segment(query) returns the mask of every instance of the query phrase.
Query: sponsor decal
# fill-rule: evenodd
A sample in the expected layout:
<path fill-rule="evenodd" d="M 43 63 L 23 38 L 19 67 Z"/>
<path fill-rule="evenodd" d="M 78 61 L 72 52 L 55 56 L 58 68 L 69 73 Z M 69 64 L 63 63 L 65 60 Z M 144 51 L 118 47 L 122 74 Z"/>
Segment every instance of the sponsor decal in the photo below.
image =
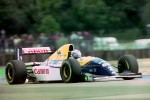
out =
<path fill-rule="evenodd" d="M 42 47 L 40 48 L 22 48 L 22 53 L 25 54 L 39 53 L 46 53 L 51 52 L 50 48 L 48 47 Z"/>
<path fill-rule="evenodd" d="M 49 69 L 43 68 L 45 69 L 34 69 L 34 74 L 49 74 Z"/>
<path fill-rule="evenodd" d="M 48 62 L 48 60 L 44 62 L 43 65 L 48 66 L 56 67 L 60 67 L 62 64 L 63 60 L 49 60 Z"/>
<path fill-rule="evenodd" d="M 111 65 L 107 62 L 103 61 L 99 62 L 99 64 L 103 65 L 101 66 L 107 69 L 112 73 L 110 74 L 116 75 L 116 73 L 113 69 Z"/>
<path fill-rule="evenodd" d="M 104 67 L 110 66 L 110 64 L 106 62 L 101 65 Z"/>

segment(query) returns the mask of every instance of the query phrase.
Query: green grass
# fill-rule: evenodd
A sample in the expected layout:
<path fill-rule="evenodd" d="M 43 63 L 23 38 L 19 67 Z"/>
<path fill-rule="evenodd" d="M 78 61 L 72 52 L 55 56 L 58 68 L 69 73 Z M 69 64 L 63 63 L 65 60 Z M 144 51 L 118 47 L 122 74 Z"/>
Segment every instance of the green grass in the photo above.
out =
<path fill-rule="evenodd" d="M 0 67 L 0 78 L 4 78 L 5 76 L 5 68 L 4 67 Z"/>

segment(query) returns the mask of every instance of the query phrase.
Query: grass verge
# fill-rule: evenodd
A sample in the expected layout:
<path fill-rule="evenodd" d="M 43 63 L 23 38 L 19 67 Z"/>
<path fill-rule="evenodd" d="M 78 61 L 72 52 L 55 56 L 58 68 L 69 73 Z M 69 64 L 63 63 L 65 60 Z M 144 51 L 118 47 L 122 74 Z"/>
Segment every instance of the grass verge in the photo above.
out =
<path fill-rule="evenodd" d="M 0 78 L 4 78 L 5 76 L 5 68 L 4 67 L 0 67 Z"/>

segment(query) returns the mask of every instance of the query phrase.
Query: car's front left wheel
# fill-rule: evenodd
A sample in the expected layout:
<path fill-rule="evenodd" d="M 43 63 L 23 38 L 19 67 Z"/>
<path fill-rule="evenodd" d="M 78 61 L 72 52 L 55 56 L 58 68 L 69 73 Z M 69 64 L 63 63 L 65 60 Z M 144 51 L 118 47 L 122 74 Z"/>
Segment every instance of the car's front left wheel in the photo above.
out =
<path fill-rule="evenodd" d="M 61 66 L 60 73 L 61 77 L 64 82 L 67 83 L 79 82 L 81 79 L 81 68 L 79 63 L 76 59 L 70 58 L 68 59 L 63 61 L 62 68 Z"/>

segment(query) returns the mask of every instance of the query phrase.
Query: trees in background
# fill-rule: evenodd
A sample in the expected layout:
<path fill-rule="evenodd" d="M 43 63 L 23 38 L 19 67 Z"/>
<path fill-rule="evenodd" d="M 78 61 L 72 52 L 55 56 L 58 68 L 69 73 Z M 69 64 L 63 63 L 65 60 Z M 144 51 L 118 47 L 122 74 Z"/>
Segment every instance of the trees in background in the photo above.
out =
<path fill-rule="evenodd" d="M 99 32 L 102 30 L 106 33 L 113 33 L 117 31 L 120 31 L 134 29 L 136 28 L 142 32 L 144 32 L 145 28 L 145 25 L 149 23 L 150 21 L 149 17 L 147 16 L 150 16 L 149 10 L 150 6 L 150 1 L 148 0 L 0 0 L 0 28 L 3 29 L 7 30 L 9 34 L 22 33 L 27 32 L 34 33 L 38 33 L 42 32 L 46 33 L 51 34 L 55 32 L 64 32 L 69 33 L 72 31 L 88 31 Z"/>

